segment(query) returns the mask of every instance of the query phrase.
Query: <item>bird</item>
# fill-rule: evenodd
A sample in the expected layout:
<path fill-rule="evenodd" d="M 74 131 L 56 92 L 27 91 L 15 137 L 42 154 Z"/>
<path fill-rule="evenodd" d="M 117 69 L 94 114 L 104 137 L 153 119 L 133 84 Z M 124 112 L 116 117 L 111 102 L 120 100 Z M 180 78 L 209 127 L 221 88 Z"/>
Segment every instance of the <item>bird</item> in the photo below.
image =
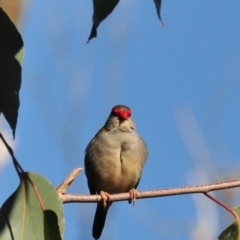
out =
<path fill-rule="evenodd" d="M 107 213 L 112 202 L 108 201 L 109 197 L 109 194 L 114 194 L 126 192 L 130 192 L 131 199 L 129 202 L 136 200 L 137 193 L 136 189 L 139 183 L 144 165 L 148 156 L 148 151 L 147 146 L 143 139 L 138 135 L 135 129 L 135 124 L 131 116 L 131 109 L 125 105 L 118 105 L 113 107 L 109 116 L 104 125 L 97 133 L 89 143 L 86 148 L 84 162 L 88 186 L 90 194 L 100 194 L 102 201 L 98 202 L 95 214 L 92 231 L 92 235 L 95 240 L 100 238 L 105 224 Z"/>

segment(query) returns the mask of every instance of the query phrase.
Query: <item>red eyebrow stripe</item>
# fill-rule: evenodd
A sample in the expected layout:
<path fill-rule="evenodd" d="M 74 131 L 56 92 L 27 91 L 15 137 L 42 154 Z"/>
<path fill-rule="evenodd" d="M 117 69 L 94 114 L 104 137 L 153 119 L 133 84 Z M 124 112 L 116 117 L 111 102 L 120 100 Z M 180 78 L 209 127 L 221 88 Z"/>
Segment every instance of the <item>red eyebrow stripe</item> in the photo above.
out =
<path fill-rule="evenodd" d="M 112 108 L 114 109 L 112 110 L 114 114 L 121 118 L 126 120 L 127 119 L 130 117 L 131 117 L 131 110 L 129 109 L 124 109 L 117 107 L 116 108 Z"/>

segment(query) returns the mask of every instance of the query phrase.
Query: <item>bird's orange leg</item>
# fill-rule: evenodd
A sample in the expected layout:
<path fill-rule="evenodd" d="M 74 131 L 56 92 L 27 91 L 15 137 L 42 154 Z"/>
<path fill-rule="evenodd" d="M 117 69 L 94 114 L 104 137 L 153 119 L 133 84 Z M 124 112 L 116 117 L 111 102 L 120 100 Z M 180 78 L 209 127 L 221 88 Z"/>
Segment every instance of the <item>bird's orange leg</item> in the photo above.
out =
<path fill-rule="evenodd" d="M 110 196 L 107 192 L 101 191 L 100 192 L 101 200 L 103 204 L 104 207 L 108 206 L 107 205 L 107 201 L 109 200 Z"/>
<path fill-rule="evenodd" d="M 131 201 L 130 199 L 129 203 L 133 202 L 133 206 L 136 200 L 137 195 L 138 197 L 138 191 L 134 188 L 133 188 L 129 190 Z"/>

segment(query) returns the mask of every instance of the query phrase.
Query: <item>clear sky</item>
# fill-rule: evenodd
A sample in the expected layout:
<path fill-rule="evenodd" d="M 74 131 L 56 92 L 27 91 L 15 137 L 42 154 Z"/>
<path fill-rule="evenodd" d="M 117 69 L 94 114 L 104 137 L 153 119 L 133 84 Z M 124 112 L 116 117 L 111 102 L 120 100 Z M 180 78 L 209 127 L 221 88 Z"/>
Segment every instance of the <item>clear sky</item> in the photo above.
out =
<path fill-rule="evenodd" d="M 240 0 L 227 1 L 162 1 L 162 17 L 167 27 L 162 27 L 158 19 L 153 1 L 132 1 L 122 0 L 110 16 L 98 27 L 98 37 L 86 44 L 91 29 L 92 5 L 91 1 L 46 1 L 34 0 L 25 3 L 19 28 L 25 44 L 25 56 L 23 66 L 22 85 L 20 93 L 21 101 L 15 144 L 15 153 L 25 170 L 38 172 L 46 177 L 56 186 L 76 167 L 83 167 L 84 149 L 94 135 L 104 123 L 112 107 L 117 104 L 125 104 L 131 107 L 138 132 L 147 143 L 150 152 L 138 190 L 146 190 L 202 184 L 239 178 L 240 166 L 240 40 Z M 233 221 L 232 217 L 214 203 L 200 194 L 151 199 L 137 200 L 134 208 L 126 202 L 115 203 L 110 209 L 101 240 L 139 239 L 184 240 L 216 239 L 219 233 Z M 67 204 L 65 208 L 66 221 L 65 240 L 91 239 L 91 230 L 96 204 Z M 0 172 L 1 203 L 17 187 L 18 181 L 10 160 Z M 234 207 L 240 203 L 240 199 L 236 191 L 223 191 L 214 195 Z M 89 193 L 85 176 L 82 172 L 68 191 L 72 193 Z"/>

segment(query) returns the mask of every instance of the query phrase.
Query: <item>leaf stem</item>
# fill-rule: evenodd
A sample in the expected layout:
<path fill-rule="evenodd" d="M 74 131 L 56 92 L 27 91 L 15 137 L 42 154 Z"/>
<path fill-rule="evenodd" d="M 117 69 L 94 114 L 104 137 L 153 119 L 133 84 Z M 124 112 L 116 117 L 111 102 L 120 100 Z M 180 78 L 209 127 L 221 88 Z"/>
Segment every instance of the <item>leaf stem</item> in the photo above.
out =
<path fill-rule="evenodd" d="M 233 215 L 236 221 L 237 225 L 237 240 L 240 240 L 240 221 L 239 217 L 233 209 L 229 207 L 224 203 L 219 200 L 208 193 L 207 192 L 203 194 L 212 200 L 215 202 L 219 205 L 225 209 Z"/>
<path fill-rule="evenodd" d="M 2 140 L 9 153 L 12 158 L 13 162 L 13 164 L 21 182 L 24 184 L 24 188 L 26 188 L 25 181 L 25 180 L 29 181 L 38 200 L 42 211 L 45 211 L 45 207 L 40 195 L 38 191 L 36 186 L 28 176 L 26 172 L 23 169 L 17 160 L 14 155 L 14 153 L 12 149 L 7 143 L 2 134 L 0 132 L 0 137 Z"/>

